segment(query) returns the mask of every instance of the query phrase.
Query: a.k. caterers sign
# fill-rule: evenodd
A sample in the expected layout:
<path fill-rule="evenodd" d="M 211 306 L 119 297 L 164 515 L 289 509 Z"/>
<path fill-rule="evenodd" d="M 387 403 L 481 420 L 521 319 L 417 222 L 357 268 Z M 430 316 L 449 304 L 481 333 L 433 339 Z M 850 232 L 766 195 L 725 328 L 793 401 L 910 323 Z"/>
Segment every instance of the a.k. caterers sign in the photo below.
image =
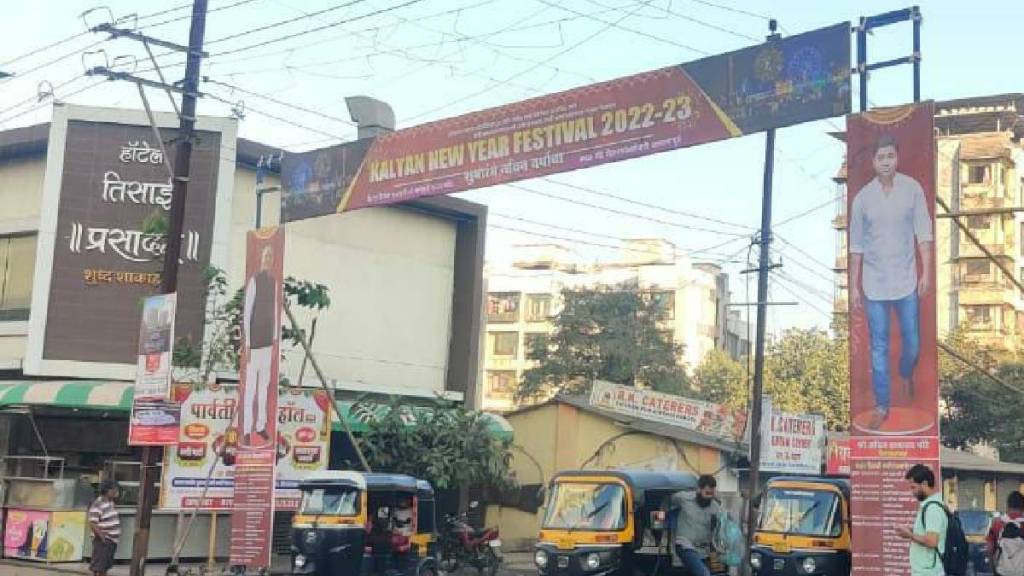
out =
<path fill-rule="evenodd" d="M 741 440 L 744 435 L 747 417 L 745 411 L 732 409 L 718 404 L 642 389 L 601 381 L 594 381 L 590 401 L 592 406 L 647 420 L 655 421 L 680 427 L 716 437 L 731 440 Z"/>

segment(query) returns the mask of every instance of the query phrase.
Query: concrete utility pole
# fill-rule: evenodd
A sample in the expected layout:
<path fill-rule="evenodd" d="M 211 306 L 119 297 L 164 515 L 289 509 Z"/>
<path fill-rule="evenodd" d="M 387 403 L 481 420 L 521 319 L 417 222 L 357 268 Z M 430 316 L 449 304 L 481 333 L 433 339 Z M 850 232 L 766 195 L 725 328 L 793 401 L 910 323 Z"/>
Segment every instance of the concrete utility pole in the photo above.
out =
<path fill-rule="evenodd" d="M 166 251 L 164 258 L 160 293 L 173 293 L 177 291 L 179 263 L 195 125 L 201 62 L 207 10 L 207 0 L 194 0 L 193 6 L 185 75 L 182 91 L 182 102 L 174 165 L 173 192 Z M 143 576 L 148 549 L 151 521 L 156 498 L 155 486 L 158 461 L 162 454 L 161 448 L 143 447 L 139 499 L 137 510 L 130 572 L 130 576 Z"/>

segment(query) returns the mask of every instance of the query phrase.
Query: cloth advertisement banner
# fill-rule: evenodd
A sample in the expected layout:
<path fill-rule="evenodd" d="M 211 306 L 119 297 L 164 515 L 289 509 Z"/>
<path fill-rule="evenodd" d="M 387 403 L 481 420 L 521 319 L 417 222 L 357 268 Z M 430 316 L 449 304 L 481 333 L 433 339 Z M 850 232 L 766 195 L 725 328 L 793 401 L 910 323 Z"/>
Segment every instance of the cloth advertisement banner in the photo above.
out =
<path fill-rule="evenodd" d="M 815 475 L 820 474 L 825 438 L 825 427 L 824 418 L 819 415 L 801 415 L 785 413 L 774 408 L 770 399 L 765 398 L 762 420 L 761 451 L 761 469 L 768 472 Z"/>
<path fill-rule="evenodd" d="M 590 404 L 595 407 L 639 418 L 681 427 L 715 437 L 733 440 L 742 439 L 746 423 L 746 412 L 711 403 L 653 391 L 601 381 L 593 381 Z"/>
<path fill-rule="evenodd" d="M 128 442 L 129 446 L 172 446 L 177 445 L 181 414 L 181 405 L 172 400 L 142 400 L 134 399 L 129 422 L 129 431 Z"/>
<path fill-rule="evenodd" d="M 694 61 L 407 128 L 376 138 L 285 157 L 282 168 L 282 220 L 287 221 L 481 188 L 604 164 L 848 113 L 850 109 L 850 24 L 841 24 Z"/>
<path fill-rule="evenodd" d="M 935 180 L 934 103 L 928 102 L 871 111 L 847 117 L 850 331 L 851 465 L 854 576 L 881 574 L 898 576 L 909 574 L 909 543 L 897 536 L 897 528 L 911 526 L 917 505 L 903 476 L 914 463 L 930 465 L 938 478 L 939 442 L 935 268 Z"/>
<path fill-rule="evenodd" d="M 168 451 L 164 461 L 161 500 L 161 510 L 185 510 L 193 508 L 202 496 L 201 509 L 214 511 L 232 509 L 235 466 L 238 453 L 238 428 L 232 424 L 238 403 L 238 387 L 220 386 L 193 388 L 187 385 L 179 385 L 174 390 L 182 408 L 181 425 L 177 433 L 177 448 Z M 328 469 L 330 434 L 329 422 L 330 400 L 326 392 L 319 390 L 281 388 L 278 392 L 277 411 L 277 465 L 275 499 L 275 510 L 293 510 L 297 508 L 300 495 L 297 484 L 310 473 Z M 223 455 L 215 468 L 204 498 L 203 489 L 210 466 L 219 454 Z"/>
<path fill-rule="evenodd" d="M 252 569 L 269 568 L 274 500 L 276 455 L 278 450 L 277 409 L 283 286 L 284 228 L 270 227 L 248 232 L 246 267 L 242 324 L 242 355 L 240 365 L 239 405 L 236 414 L 238 448 L 235 469 L 230 550 L 230 565 Z"/>
<path fill-rule="evenodd" d="M 144 299 L 138 346 L 138 358 L 134 396 L 134 400 L 165 400 L 169 398 L 171 389 L 173 345 L 176 304 L 176 293 L 151 296 Z"/>
<path fill-rule="evenodd" d="M 850 443 L 849 439 L 829 439 L 827 448 L 826 471 L 826 475 L 850 476 L 851 472 L 850 463 Z"/>

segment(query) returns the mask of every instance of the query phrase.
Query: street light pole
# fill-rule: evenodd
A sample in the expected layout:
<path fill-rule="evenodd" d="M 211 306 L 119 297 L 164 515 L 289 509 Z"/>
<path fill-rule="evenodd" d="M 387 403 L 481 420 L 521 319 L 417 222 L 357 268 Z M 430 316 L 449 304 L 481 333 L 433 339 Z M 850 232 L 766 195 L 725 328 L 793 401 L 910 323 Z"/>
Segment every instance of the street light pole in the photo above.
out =
<path fill-rule="evenodd" d="M 207 0 L 194 0 L 193 5 L 180 117 L 174 165 L 173 190 L 169 228 L 167 233 L 160 292 L 166 294 L 176 292 L 188 185 L 198 97 L 198 86 L 207 11 Z M 136 519 L 130 572 L 130 576 L 143 576 L 148 549 L 152 513 L 156 499 L 156 467 L 162 451 L 157 447 L 143 447 Z"/>

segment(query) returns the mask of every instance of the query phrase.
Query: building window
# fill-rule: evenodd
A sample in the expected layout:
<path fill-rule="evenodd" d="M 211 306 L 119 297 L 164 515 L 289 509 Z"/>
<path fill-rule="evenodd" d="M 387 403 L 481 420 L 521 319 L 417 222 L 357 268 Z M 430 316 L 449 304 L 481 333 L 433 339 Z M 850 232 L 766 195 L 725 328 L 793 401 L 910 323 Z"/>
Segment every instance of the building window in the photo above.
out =
<path fill-rule="evenodd" d="M 516 322 L 519 318 L 519 307 L 520 293 L 516 292 L 501 292 L 487 294 L 487 314 L 489 322 Z"/>
<path fill-rule="evenodd" d="M 968 181 L 971 184 L 988 184 L 990 181 L 990 165 L 977 165 L 975 166 L 969 166 Z"/>
<path fill-rule="evenodd" d="M 35 233 L 0 237 L 0 321 L 22 321 L 28 319 L 31 299 L 36 251 L 36 241 L 37 237 Z"/>
<path fill-rule="evenodd" d="M 544 350 L 547 346 L 549 339 L 549 335 L 545 333 L 526 333 L 524 342 L 526 357 L 529 359 L 533 359 L 538 355 L 537 353 Z"/>
<path fill-rule="evenodd" d="M 990 220 L 988 216 L 980 215 L 975 215 L 973 216 L 969 216 L 967 221 L 968 227 L 972 229 L 985 230 L 989 229 L 990 225 Z"/>
<path fill-rule="evenodd" d="M 986 278 L 990 275 L 990 262 L 987 260 L 970 260 L 965 263 L 965 274 L 968 280 L 978 280 Z"/>
<path fill-rule="evenodd" d="M 516 373 L 513 371 L 487 371 L 487 392 L 489 396 L 509 398 L 514 394 L 516 386 Z"/>
<path fill-rule="evenodd" d="M 550 317 L 552 296 L 544 294 L 527 295 L 526 321 L 534 322 L 545 321 Z"/>
<path fill-rule="evenodd" d="M 514 357 L 517 355 L 518 341 L 519 334 L 516 332 L 496 332 L 492 334 L 493 342 L 492 353 L 496 356 L 509 356 Z"/>
<path fill-rule="evenodd" d="M 967 306 L 966 309 L 966 316 L 969 327 L 975 330 L 987 330 L 993 328 L 993 320 L 990 306 Z"/>
<path fill-rule="evenodd" d="M 657 291 L 651 293 L 651 299 L 658 313 L 659 320 L 675 320 L 675 291 Z"/>

